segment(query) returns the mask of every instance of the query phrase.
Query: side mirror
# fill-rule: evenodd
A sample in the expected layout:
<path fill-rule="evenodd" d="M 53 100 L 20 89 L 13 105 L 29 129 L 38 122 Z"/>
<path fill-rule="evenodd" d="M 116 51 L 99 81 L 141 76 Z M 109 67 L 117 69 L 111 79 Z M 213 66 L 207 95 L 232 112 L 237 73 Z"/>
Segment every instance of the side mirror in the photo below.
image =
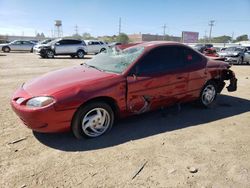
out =
<path fill-rule="evenodd" d="M 55 43 L 56 46 L 59 46 L 61 44 L 59 43 Z"/>
<path fill-rule="evenodd" d="M 137 80 L 138 74 L 137 66 L 134 66 L 136 67 L 132 67 L 134 68 L 130 71 L 129 75 L 131 78 L 132 76 L 134 80 Z"/>

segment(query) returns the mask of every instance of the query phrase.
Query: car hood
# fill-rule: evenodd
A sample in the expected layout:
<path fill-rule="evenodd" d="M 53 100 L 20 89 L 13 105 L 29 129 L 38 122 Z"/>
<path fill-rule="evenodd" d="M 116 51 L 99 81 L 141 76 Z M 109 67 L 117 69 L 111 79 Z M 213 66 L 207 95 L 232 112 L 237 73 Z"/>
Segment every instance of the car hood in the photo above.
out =
<path fill-rule="evenodd" d="M 45 44 L 37 44 L 33 46 L 35 47 L 33 48 L 38 48 L 42 46 L 45 46 Z"/>
<path fill-rule="evenodd" d="M 93 68 L 89 68 L 84 65 L 80 66 L 81 65 L 73 67 L 72 67 L 59 70 L 48 73 L 40 77 L 34 79 L 28 82 L 23 85 L 23 88 L 29 95 L 34 96 L 52 96 L 57 93 L 69 89 L 79 88 L 83 88 L 84 86 L 85 90 L 88 86 L 91 86 L 100 83 L 101 81 L 105 81 L 104 82 L 108 79 L 112 79 L 118 76 L 117 75 L 117 74 L 99 71 L 99 70 Z"/>
<path fill-rule="evenodd" d="M 9 43 L 2 43 L 4 44 L 0 44 L 0 46 L 5 46 L 11 44 Z"/>

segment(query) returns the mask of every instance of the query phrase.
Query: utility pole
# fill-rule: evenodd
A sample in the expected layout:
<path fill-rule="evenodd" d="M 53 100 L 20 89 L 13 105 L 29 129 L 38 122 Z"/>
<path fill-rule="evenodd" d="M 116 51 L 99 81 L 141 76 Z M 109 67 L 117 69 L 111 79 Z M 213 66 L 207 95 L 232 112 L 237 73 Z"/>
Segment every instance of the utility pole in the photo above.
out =
<path fill-rule="evenodd" d="M 162 27 L 163 29 L 163 40 L 165 40 L 166 30 L 166 25 L 165 23 Z"/>
<path fill-rule="evenodd" d="M 119 36 L 121 33 L 121 16 L 119 19 Z"/>
<path fill-rule="evenodd" d="M 78 27 L 79 26 L 75 25 L 75 35 L 78 35 Z"/>
<path fill-rule="evenodd" d="M 208 25 L 210 26 L 209 40 L 211 42 L 212 27 L 214 26 L 214 24 L 215 20 L 210 20 Z"/>
<path fill-rule="evenodd" d="M 233 42 L 234 36 L 234 32 L 232 32 L 231 42 L 232 40 Z"/>

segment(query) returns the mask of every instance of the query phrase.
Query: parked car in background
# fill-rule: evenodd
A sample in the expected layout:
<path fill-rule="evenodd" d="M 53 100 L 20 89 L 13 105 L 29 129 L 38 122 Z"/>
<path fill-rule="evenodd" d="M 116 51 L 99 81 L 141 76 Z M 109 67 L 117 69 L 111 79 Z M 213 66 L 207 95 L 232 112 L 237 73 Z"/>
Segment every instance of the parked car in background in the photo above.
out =
<path fill-rule="evenodd" d="M 222 52 L 226 50 L 228 48 L 226 47 L 222 47 L 220 50 L 220 52 Z"/>
<path fill-rule="evenodd" d="M 215 57 L 219 57 L 219 55 L 216 51 L 216 49 L 212 47 L 213 48 L 208 48 L 204 49 L 203 54 L 206 56 Z"/>
<path fill-rule="evenodd" d="M 9 43 L 1 44 L 0 43 L 0 47 L 3 52 L 18 51 L 28 51 L 33 52 L 33 48 L 35 44 L 33 42 L 24 40 L 15 40 Z"/>
<path fill-rule="evenodd" d="M 214 46 L 211 44 L 196 44 L 193 48 L 198 51 L 202 53 L 203 53 L 204 50 L 208 48 L 212 48 Z"/>
<path fill-rule="evenodd" d="M 0 44 L 2 44 L 11 43 L 9 41 L 0 39 Z"/>
<path fill-rule="evenodd" d="M 80 40 L 73 39 L 59 38 L 39 47 L 35 49 L 35 53 L 39 55 L 43 58 L 54 58 L 54 56 L 65 55 L 70 55 L 73 59 L 76 55 L 79 58 L 84 58 L 85 54 L 87 53 L 87 49 L 85 44 L 84 41 Z"/>
<path fill-rule="evenodd" d="M 39 41 L 38 44 L 46 44 L 56 39 L 44 39 L 46 40 Z"/>
<path fill-rule="evenodd" d="M 53 40 L 56 40 L 54 39 L 46 39 L 44 40 L 43 40 L 39 42 L 33 47 L 33 51 L 35 52 L 38 51 L 39 48 L 44 45 L 47 44 Z"/>
<path fill-rule="evenodd" d="M 108 49 L 108 45 L 105 42 L 97 40 L 84 40 L 85 43 L 87 48 L 87 53 L 90 54 L 97 54 L 104 51 Z"/>
<path fill-rule="evenodd" d="M 40 41 L 36 40 L 28 40 L 31 42 L 35 44 L 36 44 Z"/>
<path fill-rule="evenodd" d="M 245 46 L 244 60 L 244 62 L 247 62 L 245 63 L 250 64 L 250 46 L 246 47 Z"/>
<path fill-rule="evenodd" d="M 241 64 L 248 61 L 247 60 L 246 58 L 245 60 L 245 54 L 247 51 L 247 49 L 243 47 L 238 47 L 238 46 L 236 47 L 229 47 L 223 51 L 222 52 L 218 52 L 219 56 L 225 58 L 225 61 L 233 64 Z M 247 54 L 246 57 L 247 59 Z"/>
<path fill-rule="evenodd" d="M 117 42 L 111 42 L 113 43 L 109 43 L 108 46 L 109 47 L 111 48 L 117 46 L 117 45 L 121 45 L 123 43 Z"/>
<path fill-rule="evenodd" d="M 230 68 L 229 64 L 224 62 L 211 60 L 187 46 L 180 43 L 170 42 L 148 42 L 139 44 L 118 52 L 110 49 L 105 53 L 100 53 L 92 59 L 81 65 L 52 72 L 28 82 L 24 84 L 16 91 L 11 100 L 12 108 L 24 123 L 28 127 L 38 132 L 62 132 L 72 130 L 76 138 L 89 137 L 97 137 L 105 133 L 112 128 L 116 118 L 128 116 L 147 112 L 178 103 L 184 103 L 190 101 L 198 100 L 202 106 L 207 107 L 211 106 L 214 102 L 217 94 L 221 92 L 225 85 L 225 80 L 230 80 L 230 84 L 227 88 L 228 92 L 237 90 L 237 80 L 234 73 Z"/>

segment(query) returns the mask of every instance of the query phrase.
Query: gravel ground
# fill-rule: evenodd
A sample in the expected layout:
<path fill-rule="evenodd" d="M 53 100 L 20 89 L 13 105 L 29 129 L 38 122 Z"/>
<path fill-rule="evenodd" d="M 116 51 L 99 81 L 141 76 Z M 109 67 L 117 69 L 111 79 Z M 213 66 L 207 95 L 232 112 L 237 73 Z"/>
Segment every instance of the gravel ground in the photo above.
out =
<path fill-rule="evenodd" d="M 11 109 L 9 104 L 12 93 L 24 82 L 47 72 L 65 67 L 79 64 L 87 60 L 88 56 L 83 60 L 64 57 L 52 59 L 41 59 L 36 55 L 28 53 L 0 53 L 0 136 L 0 187 L 130 187 L 227 187 L 250 187 L 250 72 L 250 66 L 232 66 L 238 78 L 238 91 L 229 94 L 224 88 L 222 95 L 218 96 L 216 104 L 210 109 L 202 109 L 193 104 L 183 104 L 180 112 L 174 107 L 168 108 L 163 111 L 159 111 L 133 117 L 119 121 L 109 133 L 99 138 L 79 140 L 74 139 L 71 133 L 57 134 L 47 134 L 35 133 L 25 127 Z M 12 142 L 24 138 L 18 142 Z"/>

